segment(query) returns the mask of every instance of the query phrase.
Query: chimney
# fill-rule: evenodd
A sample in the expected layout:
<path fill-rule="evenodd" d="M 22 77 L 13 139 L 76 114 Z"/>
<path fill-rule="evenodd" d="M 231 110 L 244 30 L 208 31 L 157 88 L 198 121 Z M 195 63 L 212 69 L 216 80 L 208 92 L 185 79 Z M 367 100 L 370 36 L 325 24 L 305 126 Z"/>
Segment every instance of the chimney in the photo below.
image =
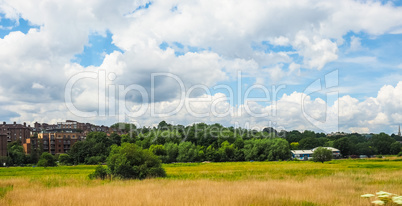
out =
<path fill-rule="evenodd" d="M 3 125 L 7 124 L 5 123 L 7 122 L 3 121 Z"/>
<path fill-rule="evenodd" d="M 23 123 L 24 127 L 26 127 L 26 122 Z"/>
<path fill-rule="evenodd" d="M 16 124 L 15 120 L 14 122 L 14 126 Z"/>

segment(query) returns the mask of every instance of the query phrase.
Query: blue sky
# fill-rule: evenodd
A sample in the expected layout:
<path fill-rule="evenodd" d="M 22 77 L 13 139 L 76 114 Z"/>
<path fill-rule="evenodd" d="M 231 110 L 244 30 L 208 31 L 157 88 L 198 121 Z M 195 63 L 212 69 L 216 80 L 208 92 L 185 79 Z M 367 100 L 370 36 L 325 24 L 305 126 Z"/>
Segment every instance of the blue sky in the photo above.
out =
<path fill-rule="evenodd" d="M 288 130 L 297 129 L 301 130 L 308 129 L 327 132 L 332 130 L 311 122 L 300 109 L 302 105 L 307 105 L 310 114 L 319 120 L 331 115 L 339 117 L 336 129 L 348 132 L 393 132 L 396 126 L 402 122 L 402 97 L 397 95 L 402 87 L 402 6 L 401 1 L 380 1 L 308 2 L 293 4 L 272 1 L 240 2 L 236 5 L 226 2 L 209 5 L 197 1 L 192 4 L 173 1 L 132 2 L 118 1 L 113 5 L 92 2 L 84 3 L 63 1 L 56 3 L 38 1 L 23 5 L 10 1 L 0 2 L 0 44 L 3 50 L 0 66 L 1 75 L 10 77 L 0 83 L 0 104 L 4 105 L 0 111 L 1 117 L 6 121 L 61 121 L 64 117 L 103 124 L 110 124 L 119 120 L 139 122 L 143 124 L 152 125 L 163 119 L 182 124 L 190 124 L 194 121 L 217 122 L 227 125 L 248 123 L 263 127 L 273 122 Z M 270 93 L 269 101 L 257 102 L 252 109 L 263 113 L 272 110 L 273 105 L 278 105 L 278 115 L 264 117 L 230 115 L 223 118 L 211 115 L 201 118 L 189 118 L 189 112 L 184 110 L 168 117 L 152 116 L 149 110 L 135 119 L 123 114 L 117 105 L 113 110 L 110 102 L 119 96 L 106 96 L 106 114 L 117 109 L 119 114 L 101 115 L 89 118 L 81 116 L 64 107 L 55 106 L 65 102 L 66 86 L 71 78 L 83 72 L 101 73 L 106 71 L 107 82 L 103 92 L 99 92 L 99 79 L 78 82 L 71 93 L 74 104 L 80 111 L 96 111 L 101 107 L 99 94 L 112 94 L 109 87 L 136 85 L 143 88 L 149 94 L 155 91 L 157 108 L 166 112 L 181 100 L 178 84 L 169 77 L 158 80 L 155 88 L 151 88 L 152 75 L 156 73 L 168 73 L 178 77 L 187 90 L 194 86 L 205 86 L 211 93 L 193 92 L 191 98 L 210 97 L 217 100 L 222 94 L 228 99 L 233 98 L 226 89 L 213 89 L 224 84 L 234 92 L 233 101 L 223 101 L 219 109 L 239 109 L 245 105 L 245 90 L 257 85 L 265 87 Z M 142 97 L 134 91 L 124 97 L 129 109 L 140 107 Z M 338 71 L 337 87 L 325 90 L 325 75 L 334 71 Z M 300 99 L 312 83 L 321 79 L 322 90 L 309 94 L 307 102 Z M 258 98 L 266 96 L 262 90 L 255 89 L 250 92 L 249 97 Z M 327 92 L 338 92 L 339 101 L 327 101 Z M 215 103 L 199 103 L 198 108 L 210 108 Z M 240 99 L 239 97 L 238 72 L 242 73 Z M 279 90 L 274 98 L 272 88 L 284 88 Z M 20 76 L 11 76 L 12 72 L 17 72 Z M 41 5 L 37 10 L 31 8 L 36 5 Z M 81 11 L 82 7 L 91 9 Z"/>

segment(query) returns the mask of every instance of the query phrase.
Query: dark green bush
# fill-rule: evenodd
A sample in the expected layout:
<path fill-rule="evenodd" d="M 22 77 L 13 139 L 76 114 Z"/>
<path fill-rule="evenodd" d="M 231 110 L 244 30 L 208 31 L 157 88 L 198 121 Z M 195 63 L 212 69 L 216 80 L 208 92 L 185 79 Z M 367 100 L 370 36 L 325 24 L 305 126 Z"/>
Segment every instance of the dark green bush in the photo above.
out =
<path fill-rule="evenodd" d="M 53 166 L 57 166 L 56 160 L 54 156 L 46 152 L 43 152 L 38 162 L 37 166 L 44 167 Z"/>
<path fill-rule="evenodd" d="M 89 174 L 89 178 L 92 179 L 100 179 L 104 180 L 107 177 L 108 173 L 106 168 L 101 165 L 98 165 L 95 170 L 94 173 Z"/>
<path fill-rule="evenodd" d="M 67 154 L 60 154 L 58 158 L 60 164 L 65 165 L 69 165 L 73 163 L 73 161 L 71 157 Z"/>
<path fill-rule="evenodd" d="M 155 155 L 147 149 L 143 149 L 135 144 L 127 143 L 123 143 L 122 146 L 113 145 L 109 156 L 107 159 L 107 164 L 110 170 L 111 175 L 115 177 L 126 179 L 141 179 L 153 177 L 163 177 L 167 175 L 161 164 L 161 160 Z"/>

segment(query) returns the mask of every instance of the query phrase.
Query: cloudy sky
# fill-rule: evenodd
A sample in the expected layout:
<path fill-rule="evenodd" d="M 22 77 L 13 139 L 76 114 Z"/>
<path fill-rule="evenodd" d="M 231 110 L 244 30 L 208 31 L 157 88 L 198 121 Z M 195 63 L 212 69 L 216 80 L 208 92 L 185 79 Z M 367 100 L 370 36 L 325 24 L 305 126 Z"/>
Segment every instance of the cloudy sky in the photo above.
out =
<path fill-rule="evenodd" d="M 163 120 L 176 124 L 186 125 L 195 122 L 220 123 L 226 126 L 256 127 L 273 126 L 279 129 L 300 130 L 359 132 L 380 132 L 395 133 L 402 119 L 402 1 L 286 1 L 230 1 L 126 0 L 113 1 L 45 0 L 26 1 L 18 0 L 0 0 L 0 116 L 2 120 L 32 123 L 36 121 L 53 123 L 70 119 L 107 125 L 118 121 L 135 122 L 141 125 L 153 125 Z"/>

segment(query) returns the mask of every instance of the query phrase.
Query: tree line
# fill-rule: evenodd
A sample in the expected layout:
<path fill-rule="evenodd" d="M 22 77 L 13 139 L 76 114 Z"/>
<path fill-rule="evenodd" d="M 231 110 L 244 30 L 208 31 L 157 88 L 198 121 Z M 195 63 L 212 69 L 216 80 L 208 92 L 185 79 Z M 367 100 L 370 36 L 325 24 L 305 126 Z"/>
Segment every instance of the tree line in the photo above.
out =
<path fill-rule="evenodd" d="M 106 162 L 108 157 L 112 150 L 113 146 L 120 146 L 125 143 L 129 143 L 146 150 L 159 157 L 163 163 L 182 162 L 194 162 L 211 161 L 215 162 L 238 161 L 266 161 L 287 160 L 291 158 L 291 150 L 308 149 L 319 147 L 333 147 L 339 149 L 344 158 L 350 155 L 372 155 L 401 154 L 401 146 L 402 137 L 383 133 L 377 134 L 363 135 L 356 133 L 351 134 L 329 135 L 308 130 L 301 132 L 296 130 L 279 132 L 269 127 L 261 131 L 241 128 L 225 127 L 219 124 L 211 124 L 199 123 L 188 126 L 178 125 L 172 125 L 163 121 L 153 128 L 136 128 L 134 124 L 116 123 L 110 127 L 119 128 L 126 134 L 113 133 L 109 136 L 102 132 L 92 132 L 87 135 L 86 139 L 75 143 L 67 154 L 60 154 L 56 159 L 62 164 L 97 164 Z M 39 161 L 42 154 L 36 149 L 29 155 L 25 155 L 21 143 L 15 142 L 8 145 L 9 153 L 7 161 L 11 164 L 35 164 Z"/>

